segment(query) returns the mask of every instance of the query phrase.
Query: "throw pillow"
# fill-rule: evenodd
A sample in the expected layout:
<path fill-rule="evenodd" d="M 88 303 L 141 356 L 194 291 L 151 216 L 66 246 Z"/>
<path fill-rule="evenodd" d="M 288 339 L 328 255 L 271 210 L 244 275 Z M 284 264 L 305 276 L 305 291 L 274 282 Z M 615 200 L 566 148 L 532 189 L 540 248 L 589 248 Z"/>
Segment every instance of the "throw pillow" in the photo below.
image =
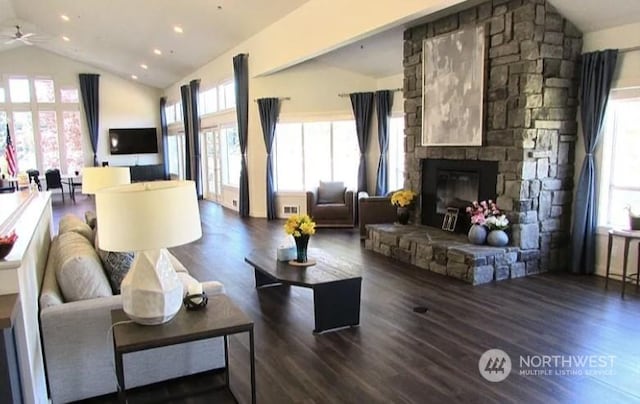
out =
<path fill-rule="evenodd" d="M 78 217 L 72 214 L 67 214 L 60 219 L 59 224 L 59 229 L 58 234 L 62 235 L 68 232 L 75 232 L 85 237 L 88 241 L 93 242 L 94 236 L 93 230 L 84 222 Z"/>
<path fill-rule="evenodd" d="M 90 228 L 95 229 L 96 227 L 97 221 L 97 217 L 95 212 L 93 211 L 86 211 L 84 215 L 86 224 L 89 225 Z"/>
<path fill-rule="evenodd" d="M 83 236 L 75 232 L 71 231 L 60 235 L 52 242 L 51 250 L 55 265 L 57 282 L 66 302 L 98 298 L 113 295 L 112 291 L 99 258 L 91 243 Z"/>
<path fill-rule="evenodd" d="M 320 184 L 318 188 L 318 201 L 317 203 L 321 204 L 340 203 L 344 203 L 345 194 L 346 188 L 343 182 L 326 182 L 320 181 Z"/>
<path fill-rule="evenodd" d="M 98 254 L 104 266 L 104 270 L 108 278 L 111 285 L 111 288 L 114 294 L 120 294 L 120 286 L 124 278 L 128 272 L 134 259 L 134 252 L 114 252 L 98 249 Z"/>

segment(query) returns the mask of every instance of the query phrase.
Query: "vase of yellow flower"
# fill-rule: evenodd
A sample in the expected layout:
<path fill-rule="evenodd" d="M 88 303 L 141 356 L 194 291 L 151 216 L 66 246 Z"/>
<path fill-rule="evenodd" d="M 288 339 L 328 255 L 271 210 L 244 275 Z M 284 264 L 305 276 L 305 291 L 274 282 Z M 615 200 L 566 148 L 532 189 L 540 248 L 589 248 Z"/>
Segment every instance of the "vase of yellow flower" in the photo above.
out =
<path fill-rule="evenodd" d="M 316 225 L 309 216 L 305 214 L 306 215 L 293 215 L 288 218 L 284 226 L 284 228 L 286 233 L 293 236 L 296 246 L 296 252 L 297 256 L 295 261 L 299 263 L 306 263 L 308 259 L 307 256 L 307 251 L 309 239 L 311 235 L 315 234 L 315 227 Z"/>
<path fill-rule="evenodd" d="M 410 207 L 412 206 L 416 193 L 410 190 L 400 190 L 393 193 L 391 198 L 391 202 L 397 209 L 397 218 L 399 223 L 403 225 L 408 224 L 410 216 Z"/>

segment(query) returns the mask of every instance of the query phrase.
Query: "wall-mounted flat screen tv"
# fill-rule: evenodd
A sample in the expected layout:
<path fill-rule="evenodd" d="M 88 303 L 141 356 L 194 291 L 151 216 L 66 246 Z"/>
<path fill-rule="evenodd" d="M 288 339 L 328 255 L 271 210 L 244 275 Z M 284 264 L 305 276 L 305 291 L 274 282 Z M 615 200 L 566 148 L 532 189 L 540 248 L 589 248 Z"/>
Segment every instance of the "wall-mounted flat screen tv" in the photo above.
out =
<path fill-rule="evenodd" d="M 109 137 L 110 153 L 115 155 L 130 154 L 139 154 L 158 153 L 157 131 L 156 128 L 127 128 L 117 129 L 111 128 L 109 131 Z"/>

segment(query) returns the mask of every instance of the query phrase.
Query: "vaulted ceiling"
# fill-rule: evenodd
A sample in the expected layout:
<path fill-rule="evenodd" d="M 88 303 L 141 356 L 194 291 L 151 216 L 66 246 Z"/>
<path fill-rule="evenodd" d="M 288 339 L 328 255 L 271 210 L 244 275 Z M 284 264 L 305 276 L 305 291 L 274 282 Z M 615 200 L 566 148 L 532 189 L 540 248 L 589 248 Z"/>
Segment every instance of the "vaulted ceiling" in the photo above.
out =
<path fill-rule="evenodd" d="M 166 87 L 271 24 L 308 0 L 190 0 L 186 1 L 168 0 L 57 0 L 53 1 L 31 0 L 0 0 L 0 34 L 14 34 L 16 25 L 20 25 L 24 33 L 34 32 L 33 45 L 126 77 L 137 76 L 140 82 L 160 88 Z M 23 45 L 20 41 L 6 46 L 3 39 L 0 43 L 0 51 Z M 181 27 L 182 33 L 175 32 L 174 27 Z M 154 53 L 155 48 L 163 54 L 159 55 Z"/>
<path fill-rule="evenodd" d="M 15 31 L 14 25 L 21 25 L 23 33 L 33 33 L 33 45 L 129 78 L 135 75 L 140 82 L 159 88 L 164 88 L 237 45 L 302 5 L 309 0 L 191 0 L 187 1 L 163 0 L 59 0 L 53 1 L 31 0 L 0 0 L 0 35 L 12 35 Z M 374 77 L 384 77 L 402 72 L 402 32 L 405 26 L 396 26 L 385 32 L 357 41 L 319 57 L 318 61 Z M 560 12 L 584 32 L 588 32 L 640 21 L 640 0 L 549 0 Z M 0 58 L 2 51 L 25 45 L 18 41 L 7 45 L 0 41 Z M 161 55 L 155 54 L 154 50 L 160 51 Z"/>

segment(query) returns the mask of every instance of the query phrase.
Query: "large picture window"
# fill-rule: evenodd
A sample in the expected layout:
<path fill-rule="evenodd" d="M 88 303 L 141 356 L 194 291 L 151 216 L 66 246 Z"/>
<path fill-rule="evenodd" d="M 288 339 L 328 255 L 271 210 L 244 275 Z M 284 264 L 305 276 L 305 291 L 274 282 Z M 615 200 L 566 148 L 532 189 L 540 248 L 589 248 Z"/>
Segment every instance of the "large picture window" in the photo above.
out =
<path fill-rule="evenodd" d="M 320 181 L 343 181 L 348 188 L 355 189 L 357 182 L 357 175 L 359 160 L 359 153 L 355 125 L 355 121 L 289 123 L 279 123 L 277 127 L 274 146 L 275 156 L 276 190 L 281 191 L 302 191 L 316 187 Z"/>
<path fill-rule="evenodd" d="M 640 123 L 637 117 L 640 106 L 640 92 L 636 90 L 621 90 L 613 91 L 608 105 L 603 142 L 603 161 L 600 182 L 599 225 L 627 228 L 629 224 L 628 208 L 633 209 L 635 213 L 640 213 L 640 184 L 637 179 L 637 174 L 640 170 Z"/>
<path fill-rule="evenodd" d="M 8 93 L 0 99 L 0 145 L 3 151 L 6 138 L 6 127 L 8 123 L 16 150 L 19 171 L 23 172 L 30 169 L 37 169 L 42 173 L 48 169 L 58 168 L 64 173 L 76 171 L 83 167 L 85 162 L 82 141 L 78 89 L 71 86 L 58 86 L 52 78 L 42 77 L 10 76 L 0 83 L 0 88 L 7 89 Z M 8 171 L 3 160 L 0 164 L 0 169 L 4 174 Z"/>

